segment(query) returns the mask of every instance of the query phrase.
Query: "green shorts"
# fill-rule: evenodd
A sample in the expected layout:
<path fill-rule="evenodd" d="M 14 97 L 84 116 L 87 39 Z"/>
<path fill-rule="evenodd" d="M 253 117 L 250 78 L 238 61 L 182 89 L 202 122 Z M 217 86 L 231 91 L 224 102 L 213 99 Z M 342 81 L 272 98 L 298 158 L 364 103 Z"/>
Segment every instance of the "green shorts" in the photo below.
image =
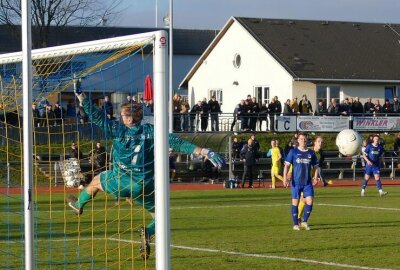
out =
<path fill-rule="evenodd" d="M 101 172 L 100 176 L 100 180 L 102 187 L 105 192 L 113 195 L 117 197 L 128 197 L 132 198 L 135 202 L 144 207 L 148 212 L 154 213 L 155 209 L 154 184 L 154 179 L 149 180 L 145 181 L 142 180 L 138 181 L 133 181 L 130 175 L 122 172 L 118 173 L 111 170 Z"/>

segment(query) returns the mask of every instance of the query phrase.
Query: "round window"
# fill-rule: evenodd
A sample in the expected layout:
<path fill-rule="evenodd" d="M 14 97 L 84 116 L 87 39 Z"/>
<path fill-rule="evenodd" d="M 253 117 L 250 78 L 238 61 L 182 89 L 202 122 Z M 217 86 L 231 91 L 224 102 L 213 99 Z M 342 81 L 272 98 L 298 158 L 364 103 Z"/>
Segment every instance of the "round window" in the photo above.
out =
<path fill-rule="evenodd" d="M 241 58 L 240 54 L 236 54 L 234 55 L 233 64 L 235 68 L 239 68 L 241 64 Z"/>

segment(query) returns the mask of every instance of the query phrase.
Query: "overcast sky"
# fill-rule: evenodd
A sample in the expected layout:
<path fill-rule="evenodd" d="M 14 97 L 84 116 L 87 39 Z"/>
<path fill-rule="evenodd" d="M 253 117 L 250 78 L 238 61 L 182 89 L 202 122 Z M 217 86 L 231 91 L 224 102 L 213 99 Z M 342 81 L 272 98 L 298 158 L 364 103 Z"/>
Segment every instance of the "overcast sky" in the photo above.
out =
<path fill-rule="evenodd" d="M 368 22 L 396 23 L 400 24 L 400 0 L 174 0 L 174 28 L 203 29 L 221 29 L 231 16 L 265 18 L 299 19 L 320 20 L 328 20 Z M 164 25 L 162 18 L 169 13 L 169 0 L 123 0 L 122 8 L 122 12 L 112 25 L 134 27 L 154 27 L 156 24 L 156 1 L 158 4 L 158 26 L 160 27 Z"/>

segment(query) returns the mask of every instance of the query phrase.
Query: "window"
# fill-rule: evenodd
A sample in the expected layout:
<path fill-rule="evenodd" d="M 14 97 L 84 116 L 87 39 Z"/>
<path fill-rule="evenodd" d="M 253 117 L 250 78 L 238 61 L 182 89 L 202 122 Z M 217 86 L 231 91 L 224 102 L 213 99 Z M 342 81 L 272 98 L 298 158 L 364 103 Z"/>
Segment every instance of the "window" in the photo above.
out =
<path fill-rule="evenodd" d="M 340 86 L 320 85 L 318 85 L 317 88 L 317 97 L 316 104 L 321 99 L 325 105 L 327 107 L 328 107 L 332 98 L 335 98 L 338 104 L 339 102 L 340 104 Z"/>
<path fill-rule="evenodd" d="M 255 89 L 255 96 L 260 106 L 260 107 L 264 104 L 268 104 L 270 100 L 270 91 L 269 87 L 265 86 L 256 86 Z"/>
<path fill-rule="evenodd" d="M 235 68 L 239 68 L 241 64 L 241 58 L 240 53 L 239 55 L 238 53 L 234 55 L 233 64 Z"/>
<path fill-rule="evenodd" d="M 386 86 L 385 89 L 385 99 L 393 100 L 393 97 L 397 95 L 396 91 L 396 87 L 394 86 Z"/>
<path fill-rule="evenodd" d="M 210 100 L 213 95 L 217 96 L 216 97 L 216 102 L 217 100 L 220 105 L 222 105 L 223 101 L 223 94 L 222 89 L 210 89 L 209 92 L 209 98 Z"/>

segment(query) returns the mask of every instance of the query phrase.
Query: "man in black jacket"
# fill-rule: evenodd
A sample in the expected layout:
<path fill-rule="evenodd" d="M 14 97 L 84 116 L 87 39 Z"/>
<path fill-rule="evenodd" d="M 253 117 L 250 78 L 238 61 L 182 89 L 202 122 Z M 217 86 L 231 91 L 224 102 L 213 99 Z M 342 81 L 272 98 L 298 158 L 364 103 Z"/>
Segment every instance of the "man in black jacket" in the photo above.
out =
<path fill-rule="evenodd" d="M 253 188 L 253 169 L 256 163 L 257 153 L 255 148 L 254 147 L 254 143 L 252 139 L 249 139 L 247 144 L 243 146 L 243 148 L 240 153 L 241 157 L 244 161 L 244 171 L 242 177 L 242 182 L 241 187 L 244 188 L 246 177 L 247 176 L 249 180 L 249 183 L 248 188 Z"/>
<path fill-rule="evenodd" d="M 216 99 L 216 97 L 214 94 L 209 101 L 208 104 L 210 110 L 211 120 L 211 130 L 214 131 L 219 131 L 219 115 L 221 112 L 220 105 Z"/>

